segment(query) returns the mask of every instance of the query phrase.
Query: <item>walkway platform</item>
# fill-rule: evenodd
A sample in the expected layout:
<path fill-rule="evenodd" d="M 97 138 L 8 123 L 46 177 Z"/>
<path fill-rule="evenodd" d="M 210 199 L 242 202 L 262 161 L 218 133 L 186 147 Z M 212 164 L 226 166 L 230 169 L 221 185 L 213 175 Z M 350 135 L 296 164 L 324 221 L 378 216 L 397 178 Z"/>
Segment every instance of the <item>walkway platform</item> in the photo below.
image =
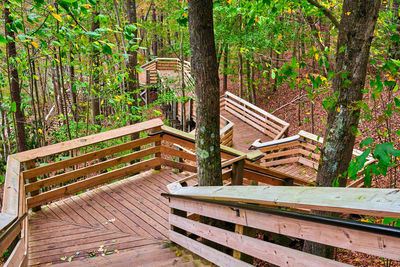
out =
<path fill-rule="evenodd" d="M 177 174 L 173 173 L 171 168 L 160 171 L 149 170 L 140 174 L 111 184 L 107 184 L 92 190 L 42 206 L 42 210 L 32 216 L 29 221 L 29 266 L 47 266 L 51 264 L 64 264 L 70 266 L 158 266 L 156 261 L 161 261 L 159 266 L 172 266 L 180 263 L 175 255 L 167 246 L 169 225 L 168 221 L 169 207 L 168 200 L 160 195 L 168 191 L 166 185 L 184 177 L 183 173 Z M 153 258 L 157 254 L 157 260 Z"/>

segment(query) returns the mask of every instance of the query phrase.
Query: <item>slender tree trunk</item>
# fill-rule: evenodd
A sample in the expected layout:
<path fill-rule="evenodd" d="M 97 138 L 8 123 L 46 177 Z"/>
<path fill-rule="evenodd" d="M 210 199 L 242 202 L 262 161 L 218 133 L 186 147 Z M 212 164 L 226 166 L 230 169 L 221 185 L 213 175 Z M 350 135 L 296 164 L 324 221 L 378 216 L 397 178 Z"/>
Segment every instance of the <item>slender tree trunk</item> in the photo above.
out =
<path fill-rule="evenodd" d="M 74 57 L 72 50 L 71 48 L 69 52 L 70 60 L 69 70 L 70 76 L 70 90 L 72 106 L 71 107 L 72 112 L 74 121 L 77 122 L 78 122 L 78 115 L 77 96 L 76 91 L 75 76 Z"/>
<path fill-rule="evenodd" d="M 255 77 L 255 67 L 253 66 L 251 66 L 251 80 L 250 78 L 251 85 L 252 91 L 251 89 L 252 102 L 255 106 L 256 104 L 256 94 Z"/>
<path fill-rule="evenodd" d="M 21 108 L 21 96 L 19 78 L 18 70 L 16 64 L 17 53 L 15 41 L 15 36 L 11 26 L 13 22 L 13 19 L 7 6 L 11 4 L 6 0 L 4 9 L 5 23 L 5 36 L 10 38 L 13 40 L 7 42 L 6 46 L 8 67 L 9 73 L 8 73 L 10 84 L 11 101 L 15 107 L 15 114 L 14 112 L 15 122 L 16 136 L 18 148 L 19 152 L 27 150 L 25 127 L 24 125 L 25 121 L 25 117 L 24 112 Z"/>
<path fill-rule="evenodd" d="M 129 59 L 127 64 L 129 76 L 127 89 L 134 101 L 132 101 L 134 105 L 138 105 L 138 91 L 139 87 L 136 68 L 137 64 L 138 64 L 137 59 L 137 51 L 132 51 L 132 49 L 128 49 Z M 137 24 L 136 4 L 136 0 L 127 0 L 128 18 L 130 24 Z M 139 134 L 135 134 L 131 139 L 135 139 L 139 138 Z M 134 33 L 135 39 L 137 35 L 137 29 Z M 137 121 L 136 119 L 130 122 L 135 124 Z M 132 113 L 132 107 L 130 107 L 131 111 Z"/>
<path fill-rule="evenodd" d="M 153 56 L 157 56 L 158 54 L 158 46 L 157 44 L 158 40 L 158 36 L 159 35 L 155 34 L 152 41 L 152 52 Z M 157 21 L 156 9 L 155 4 L 153 4 L 152 9 L 152 18 L 153 28 L 156 23 Z"/>
<path fill-rule="evenodd" d="M 332 186 L 334 180 L 338 178 L 339 186 L 346 186 L 347 177 L 344 174 L 348 168 L 352 155 L 352 151 L 355 141 L 355 136 L 359 122 L 360 108 L 357 103 L 362 100 L 363 95 L 362 91 L 364 87 L 371 43 L 380 7 L 381 0 L 344 0 L 343 5 L 337 46 L 335 71 L 336 75 L 333 80 L 333 89 L 338 95 L 335 105 L 329 109 L 325 137 L 316 181 L 318 186 Z M 306 249 L 314 254 L 327 257 L 332 257 L 332 249 L 327 246 L 315 243 L 306 242 Z M 332 213 L 320 212 L 313 212 L 317 214 L 328 215 L 333 215 Z"/>
<path fill-rule="evenodd" d="M 219 128 L 220 117 L 219 106 L 219 95 L 220 97 L 218 72 L 213 25 L 213 14 L 212 10 L 213 4 L 212 0 L 205 0 L 201 1 L 195 0 L 188 0 L 189 16 L 189 24 L 190 40 L 192 55 L 192 67 L 195 80 L 195 89 L 197 98 L 196 109 L 197 120 L 196 131 L 196 142 L 197 168 L 199 184 L 201 186 L 222 185 L 222 181 Z"/>
<path fill-rule="evenodd" d="M 225 93 L 228 89 L 228 70 L 229 52 L 229 45 L 227 44 L 226 43 L 224 51 L 223 66 L 223 83 L 222 85 L 223 89 L 223 93 Z"/>
<path fill-rule="evenodd" d="M 92 77 L 93 81 L 93 85 L 95 93 L 92 93 L 92 100 L 91 98 L 92 106 L 92 114 L 93 120 L 95 124 L 100 125 L 100 122 L 98 118 L 97 118 L 100 114 L 100 59 L 99 57 L 100 53 L 98 49 L 94 48 L 93 55 L 93 73 Z M 93 32 L 100 28 L 100 22 L 98 18 L 99 13 L 98 8 L 99 7 L 96 7 L 92 17 L 92 24 L 91 29 Z"/>

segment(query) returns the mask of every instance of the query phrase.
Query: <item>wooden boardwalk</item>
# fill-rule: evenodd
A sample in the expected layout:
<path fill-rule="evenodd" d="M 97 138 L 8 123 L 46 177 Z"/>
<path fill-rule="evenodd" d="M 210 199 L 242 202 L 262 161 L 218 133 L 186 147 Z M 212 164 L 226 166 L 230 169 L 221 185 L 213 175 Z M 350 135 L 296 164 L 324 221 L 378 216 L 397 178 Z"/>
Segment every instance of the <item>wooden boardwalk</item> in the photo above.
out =
<path fill-rule="evenodd" d="M 265 142 L 270 141 L 273 139 L 261 132 L 256 129 L 230 113 L 222 109 L 221 115 L 234 123 L 233 142 L 233 148 L 246 153 L 252 152 L 248 149 L 253 142 L 258 139 L 261 139 L 260 142 Z"/>
<path fill-rule="evenodd" d="M 157 266 L 154 262 L 160 261 L 160 266 L 169 266 L 176 265 L 178 261 L 173 253 L 165 247 L 168 237 L 169 225 L 168 221 L 169 207 L 168 200 L 159 195 L 163 192 L 167 192 L 166 185 L 182 178 L 184 174 L 175 174 L 168 168 L 159 172 L 151 170 L 129 178 L 110 184 L 43 206 L 41 211 L 31 216 L 29 234 L 29 266 L 44 266 L 63 263 L 73 266 L 145 266 L 149 262 L 153 262 L 152 266 Z M 158 259 L 153 259 L 156 254 Z"/>

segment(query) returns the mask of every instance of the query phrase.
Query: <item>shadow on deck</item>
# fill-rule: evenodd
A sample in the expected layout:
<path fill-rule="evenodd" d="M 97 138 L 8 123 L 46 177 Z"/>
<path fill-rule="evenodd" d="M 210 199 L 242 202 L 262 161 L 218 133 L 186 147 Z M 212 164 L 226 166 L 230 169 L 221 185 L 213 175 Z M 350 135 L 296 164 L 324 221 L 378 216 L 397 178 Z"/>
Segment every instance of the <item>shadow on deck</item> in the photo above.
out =
<path fill-rule="evenodd" d="M 69 260 L 77 266 L 93 263 L 93 266 L 108 265 L 112 262 L 113 266 L 119 266 L 123 264 L 133 266 L 144 265 L 151 261 L 151 266 L 155 266 L 154 254 L 158 256 L 156 261 L 173 264 L 178 261 L 173 252 L 166 248 L 165 243 L 168 239 L 169 225 L 168 221 L 169 207 L 168 200 L 160 195 L 167 192 L 167 184 L 174 182 L 183 177 L 183 173 L 177 174 L 173 173 L 172 169 L 168 168 L 161 171 L 150 170 L 140 174 L 111 184 L 107 184 L 92 190 L 42 206 L 42 210 L 31 216 L 29 234 L 29 265 L 33 266 L 54 264 L 66 262 L 71 267 Z M 109 255 L 121 254 L 117 261 L 108 259 Z"/>

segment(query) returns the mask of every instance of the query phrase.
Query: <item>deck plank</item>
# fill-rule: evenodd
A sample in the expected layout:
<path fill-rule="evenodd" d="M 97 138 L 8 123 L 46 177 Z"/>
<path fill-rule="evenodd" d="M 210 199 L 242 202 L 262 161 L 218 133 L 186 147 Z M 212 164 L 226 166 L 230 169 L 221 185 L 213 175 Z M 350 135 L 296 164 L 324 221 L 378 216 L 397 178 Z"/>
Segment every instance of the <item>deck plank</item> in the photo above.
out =
<path fill-rule="evenodd" d="M 127 255 L 118 260 L 119 264 L 136 262 L 134 255 L 144 255 L 147 260 L 159 254 L 164 256 L 169 260 L 173 261 L 174 255 L 159 251 L 163 244 L 167 239 L 169 226 L 168 221 L 169 208 L 168 200 L 160 195 L 163 192 L 167 192 L 167 184 L 181 179 L 182 174 L 174 174 L 170 168 L 164 168 L 161 172 L 148 171 L 129 178 L 105 185 L 89 191 L 42 206 L 42 210 L 30 217 L 29 238 L 29 266 L 46 266 L 52 264 L 68 263 L 60 259 L 71 257 L 76 266 L 81 266 L 94 262 L 112 262 L 106 256 L 93 260 L 88 259 L 89 253 L 94 253 L 100 257 L 99 249 L 103 246 L 108 249 L 117 250 Z"/>

